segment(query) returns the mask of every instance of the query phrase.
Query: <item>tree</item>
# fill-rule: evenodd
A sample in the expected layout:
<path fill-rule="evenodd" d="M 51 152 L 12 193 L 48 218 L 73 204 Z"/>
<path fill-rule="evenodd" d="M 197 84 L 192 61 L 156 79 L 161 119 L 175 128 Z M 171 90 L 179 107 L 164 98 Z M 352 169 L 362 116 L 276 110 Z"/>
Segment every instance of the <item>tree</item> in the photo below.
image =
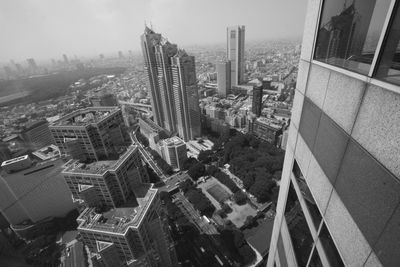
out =
<path fill-rule="evenodd" d="M 179 188 L 183 191 L 184 194 L 190 190 L 194 188 L 195 188 L 192 181 L 189 179 L 188 179 L 184 181 L 179 184 Z"/>
<path fill-rule="evenodd" d="M 192 179 L 196 181 L 200 177 L 204 175 L 205 173 L 205 167 L 203 163 L 198 162 L 190 168 L 189 167 L 188 174 Z"/>
<path fill-rule="evenodd" d="M 228 175 L 220 171 L 217 172 L 213 174 L 215 178 L 226 186 L 234 193 L 240 190 L 237 186 L 231 179 Z"/>
<path fill-rule="evenodd" d="M 198 156 L 198 160 L 203 163 L 206 164 L 210 163 L 211 161 L 211 157 L 213 153 L 211 150 L 207 150 L 203 151 L 200 151 L 199 155 Z"/>
<path fill-rule="evenodd" d="M 245 193 L 244 193 L 240 190 L 236 192 L 235 192 L 233 196 L 233 198 L 236 204 L 241 205 L 243 205 L 247 203 L 247 197 Z"/>
<path fill-rule="evenodd" d="M 192 157 L 188 157 L 190 158 L 187 158 L 183 164 L 183 170 L 187 170 L 191 168 L 191 167 L 197 163 L 198 163 L 198 160 Z"/>
<path fill-rule="evenodd" d="M 219 168 L 215 167 L 217 166 L 211 165 L 207 167 L 206 171 L 207 175 L 211 175 L 212 176 L 217 172 L 219 171 Z"/>

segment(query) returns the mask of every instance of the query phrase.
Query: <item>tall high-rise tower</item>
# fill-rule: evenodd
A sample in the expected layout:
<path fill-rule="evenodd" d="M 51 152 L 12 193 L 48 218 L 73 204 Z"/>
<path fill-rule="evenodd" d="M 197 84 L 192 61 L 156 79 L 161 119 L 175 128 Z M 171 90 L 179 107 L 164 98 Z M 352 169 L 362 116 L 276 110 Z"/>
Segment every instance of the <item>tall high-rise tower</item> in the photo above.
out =
<path fill-rule="evenodd" d="M 156 33 L 152 30 L 146 26 L 144 34 L 141 37 L 141 42 L 142 50 L 144 58 L 144 68 L 147 73 L 148 87 L 148 93 L 149 91 L 153 115 L 154 120 L 159 126 L 164 127 L 164 117 L 162 108 L 161 103 L 161 98 L 160 91 L 158 83 L 158 73 L 156 65 L 155 47 L 161 40 L 161 34 Z"/>
<path fill-rule="evenodd" d="M 177 45 L 171 43 L 158 34 L 146 27 L 145 32 L 141 38 L 146 71 L 147 71 L 154 118 L 156 123 L 171 133 L 177 132 L 180 137 L 186 141 L 194 138 L 200 135 L 200 116 L 198 98 L 198 92 L 195 68 L 195 61 L 193 56 L 190 56 L 182 50 L 178 50 Z"/>
<path fill-rule="evenodd" d="M 179 50 L 177 54 L 172 59 L 172 71 L 173 81 L 174 97 L 176 110 L 177 128 L 179 136 L 186 141 L 192 139 L 201 135 L 200 114 L 199 101 L 195 67 L 195 60 L 194 56 L 190 56 L 183 50 Z"/>
<path fill-rule="evenodd" d="M 400 37 L 398 33 L 400 22 L 400 1 L 379 2 L 375 0 L 358 1 L 310 0 L 308 5 L 297 81 L 278 200 L 267 266 L 398 266 L 400 262 L 400 170 L 399 166 L 400 144 L 400 80 L 398 74 Z"/>
<path fill-rule="evenodd" d="M 165 129 L 170 132 L 176 132 L 176 110 L 174 101 L 174 97 L 172 83 L 171 58 L 177 53 L 178 49 L 176 44 L 172 44 L 167 41 L 163 40 L 155 47 L 156 61 L 158 87 L 160 91 L 161 101 L 161 107 L 163 111 L 163 124 Z"/>
<path fill-rule="evenodd" d="M 244 62 L 245 30 L 245 26 L 241 26 L 232 26 L 227 28 L 227 57 L 231 62 L 231 85 L 234 86 L 238 85 L 244 82 Z"/>
<path fill-rule="evenodd" d="M 216 65 L 217 76 L 218 94 L 219 95 L 224 97 L 228 94 L 229 94 L 231 87 L 231 65 L 230 61 L 221 61 L 223 62 L 218 62 Z"/>

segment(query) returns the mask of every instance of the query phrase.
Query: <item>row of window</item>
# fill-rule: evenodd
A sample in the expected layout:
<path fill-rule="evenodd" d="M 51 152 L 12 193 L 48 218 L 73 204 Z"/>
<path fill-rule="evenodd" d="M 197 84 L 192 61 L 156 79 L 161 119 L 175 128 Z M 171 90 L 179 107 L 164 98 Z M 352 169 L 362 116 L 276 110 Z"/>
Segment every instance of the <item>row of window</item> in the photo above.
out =
<path fill-rule="evenodd" d="M 399 0 L 393 5 L 392 0 L 368 0 L 358 1 L 336 0 L 324 0 L 314 53 L 314 59 L 323 62 L 373 77 L 381 80 L 400 85 L 400 19 Z"/>
<path fill-rule="evenodd" d="M 312 219 L 312 223 L 307 221 L 302 207 L 292 181 L 290 183 L 285 211 L 285 216 L 298 266 L 303 266 L 318 267 L 322 266 L 321 260 L 316 246 L 317 240 L 314 240 L 311 233 L 311 230 L 318 233 L 318 239 L 323 248 L 330 265 L 340 267 L 344 265 L 325 223 L 312 195 L 301 171 L 296 161 L 294 161 L 293 169 L 292 171 L 294 175 L 296 183 L 307 207 L 306 208 Z"/>

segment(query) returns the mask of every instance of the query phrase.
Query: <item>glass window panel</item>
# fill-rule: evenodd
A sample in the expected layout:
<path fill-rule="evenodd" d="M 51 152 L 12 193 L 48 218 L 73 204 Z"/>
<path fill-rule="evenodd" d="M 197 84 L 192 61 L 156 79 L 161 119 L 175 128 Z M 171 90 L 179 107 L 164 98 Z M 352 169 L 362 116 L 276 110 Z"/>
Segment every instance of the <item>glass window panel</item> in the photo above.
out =
<path fill-rule="evenodd" d="M 340 267 L 344 266 L 344 264 L 339 254 L 330 234 L 324 223 L 321 230 L 321 231 L 319 235 L 319 239 L 324 249 L 326 255 L 332 267 Z"/>
<path fill-rule="evenodd" d="M 285 216 L 292 242 L 298 265 L 300 266 L 306 266 L 308 260 L 310 256 L 313 244 L 314 244 L 312 236 L 308 225 L 301 207 L 295 191 L 291 181 L 290 185 L 287 206 L 286 204 Z"/>
<path fill-rule="evenodd" d="M 400 13 L 399 3 L 398 2 L 394 12 L 392 21 L 388 35 L 384 44 L 384 48 L 380 59 L 378 69 L 376 75 L 377 78 L 396 84 L 400 84 Z"/>
<path fill-rule="evenodd" d="M 320 61 L 367 75 L 369 71 L 388 10 L 389 5 L 391 0 L 367 0 L 359 1 L 337 0 L 326 0 L 324 2 L 317 39 L 314 58 Z"/>
<path fill-rule="evenodd" d="M 315 248 L 310 262 L 308 266 L 311 267 L 323 267 L 322 263 L 318 254 L 318 252 L 316 248 Z"/>
<path fill-rule="evenodd" d="M 296 161 L 294 161 L 293 169 L 293 173 L 296 179 L 303 197 L 307 206 L 309 212 L 311 216 L 314 223 L 314 226 L 318 229 L 320 223 L 322 219 L 322 218 L 321 214 L 311 193 L 309 188 L 299 167 Z"/>

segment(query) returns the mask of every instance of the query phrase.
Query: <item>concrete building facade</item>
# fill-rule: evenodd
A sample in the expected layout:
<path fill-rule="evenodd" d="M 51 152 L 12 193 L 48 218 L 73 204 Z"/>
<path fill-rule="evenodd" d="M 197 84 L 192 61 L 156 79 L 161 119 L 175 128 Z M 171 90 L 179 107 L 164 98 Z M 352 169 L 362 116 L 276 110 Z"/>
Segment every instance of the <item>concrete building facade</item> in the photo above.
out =
<path fill-rule="evenodd" d="M 127 132 L 126 132 L 121 110 L 117 107 L 89 107 L 89 108 L 78 110 L 67 115 L 61 118 L 50 125 L 50 129 L 56 144 L 60 149 L 62 155 L 70 155 L 74 158 L 78 158 L 84 161 L 97 161 L 108 157 L 113 154 L 117 153 L 118 147 L 122 146 L 130 140 Z"/>
<path fill-rule="evenodd" d="M 187 157 L 187 150 L 185 142 L 184 143 L 182 139 L 176 136 L 170 138 L 159 141 L 158 145 L 161 155 L 162 158 L 172 167 L 176 169 L 182 169 L 183 167 L 183 163 L 186 161 Z"/>
<path fill-rule="evenodd" d="M 46 146 L 54 143 L 54 141 L 50 132 L 49 127 L 49 123 L 45 120 L 29 123 L 21 130 L 20 135 L 22 139 L 25 143 L 28 148 L 32 150 L 36 150 Z"/>
<path fill-rule="evenodd" d="M 231 83 L 231 62 L 229 61 L 225 61 L 221 62 L 218 62 L 216 65 L 217 76 L 218 94 L 222 97 L 226 97 L 229 93 L 230 95 Z"/>
<path fill-rule="evenodd" d="M 174 93 L 174 98 L 176 111 L 177 129 L 178 134 L 184 141 L 188 141 L 200 136 L 201 134 L 200 109 L 197 83 L 195 67 L 195 60 L 194 56 L 190 56 L 183 50 L 179 50 L 177 54 L 172 59 L 172 73 Z"/>
<path fill-rule="evenodd" d="M 353 2 L 326 0 L 309 0 L 304 30 L 297 82 L 278 201 L 267 266 L 397 266 L 400 261 L 400 193 L 400 172 L 398 156 L 400 152 L 400 81 L 398 77 L 398 59 L 396 50 L 399 40 L 398 28 L 400 24 L 399 1 L 373 1 Z M 355 46 L 360 45 L 359 40 L 371 40 L 374 33 L 378 33 L 377 42 L 367 43 L 368 51 Z M 377 31 L 369 32 L 368 25 L 374 25 Z M 356 40 L 351 36 L 363 36 Z M 365 25 L 351 26 L 361 22 Z"/>
<path fill-rule="evenodd" d="M 227 57 L 231 64 L 231 86 L 235 86 L 239 85 L 244 82 L 244 74 L 245 64 L 244 60 L 245 44 L 245 26 L 241 26 L 232 26 L 227 28 Z"/>

